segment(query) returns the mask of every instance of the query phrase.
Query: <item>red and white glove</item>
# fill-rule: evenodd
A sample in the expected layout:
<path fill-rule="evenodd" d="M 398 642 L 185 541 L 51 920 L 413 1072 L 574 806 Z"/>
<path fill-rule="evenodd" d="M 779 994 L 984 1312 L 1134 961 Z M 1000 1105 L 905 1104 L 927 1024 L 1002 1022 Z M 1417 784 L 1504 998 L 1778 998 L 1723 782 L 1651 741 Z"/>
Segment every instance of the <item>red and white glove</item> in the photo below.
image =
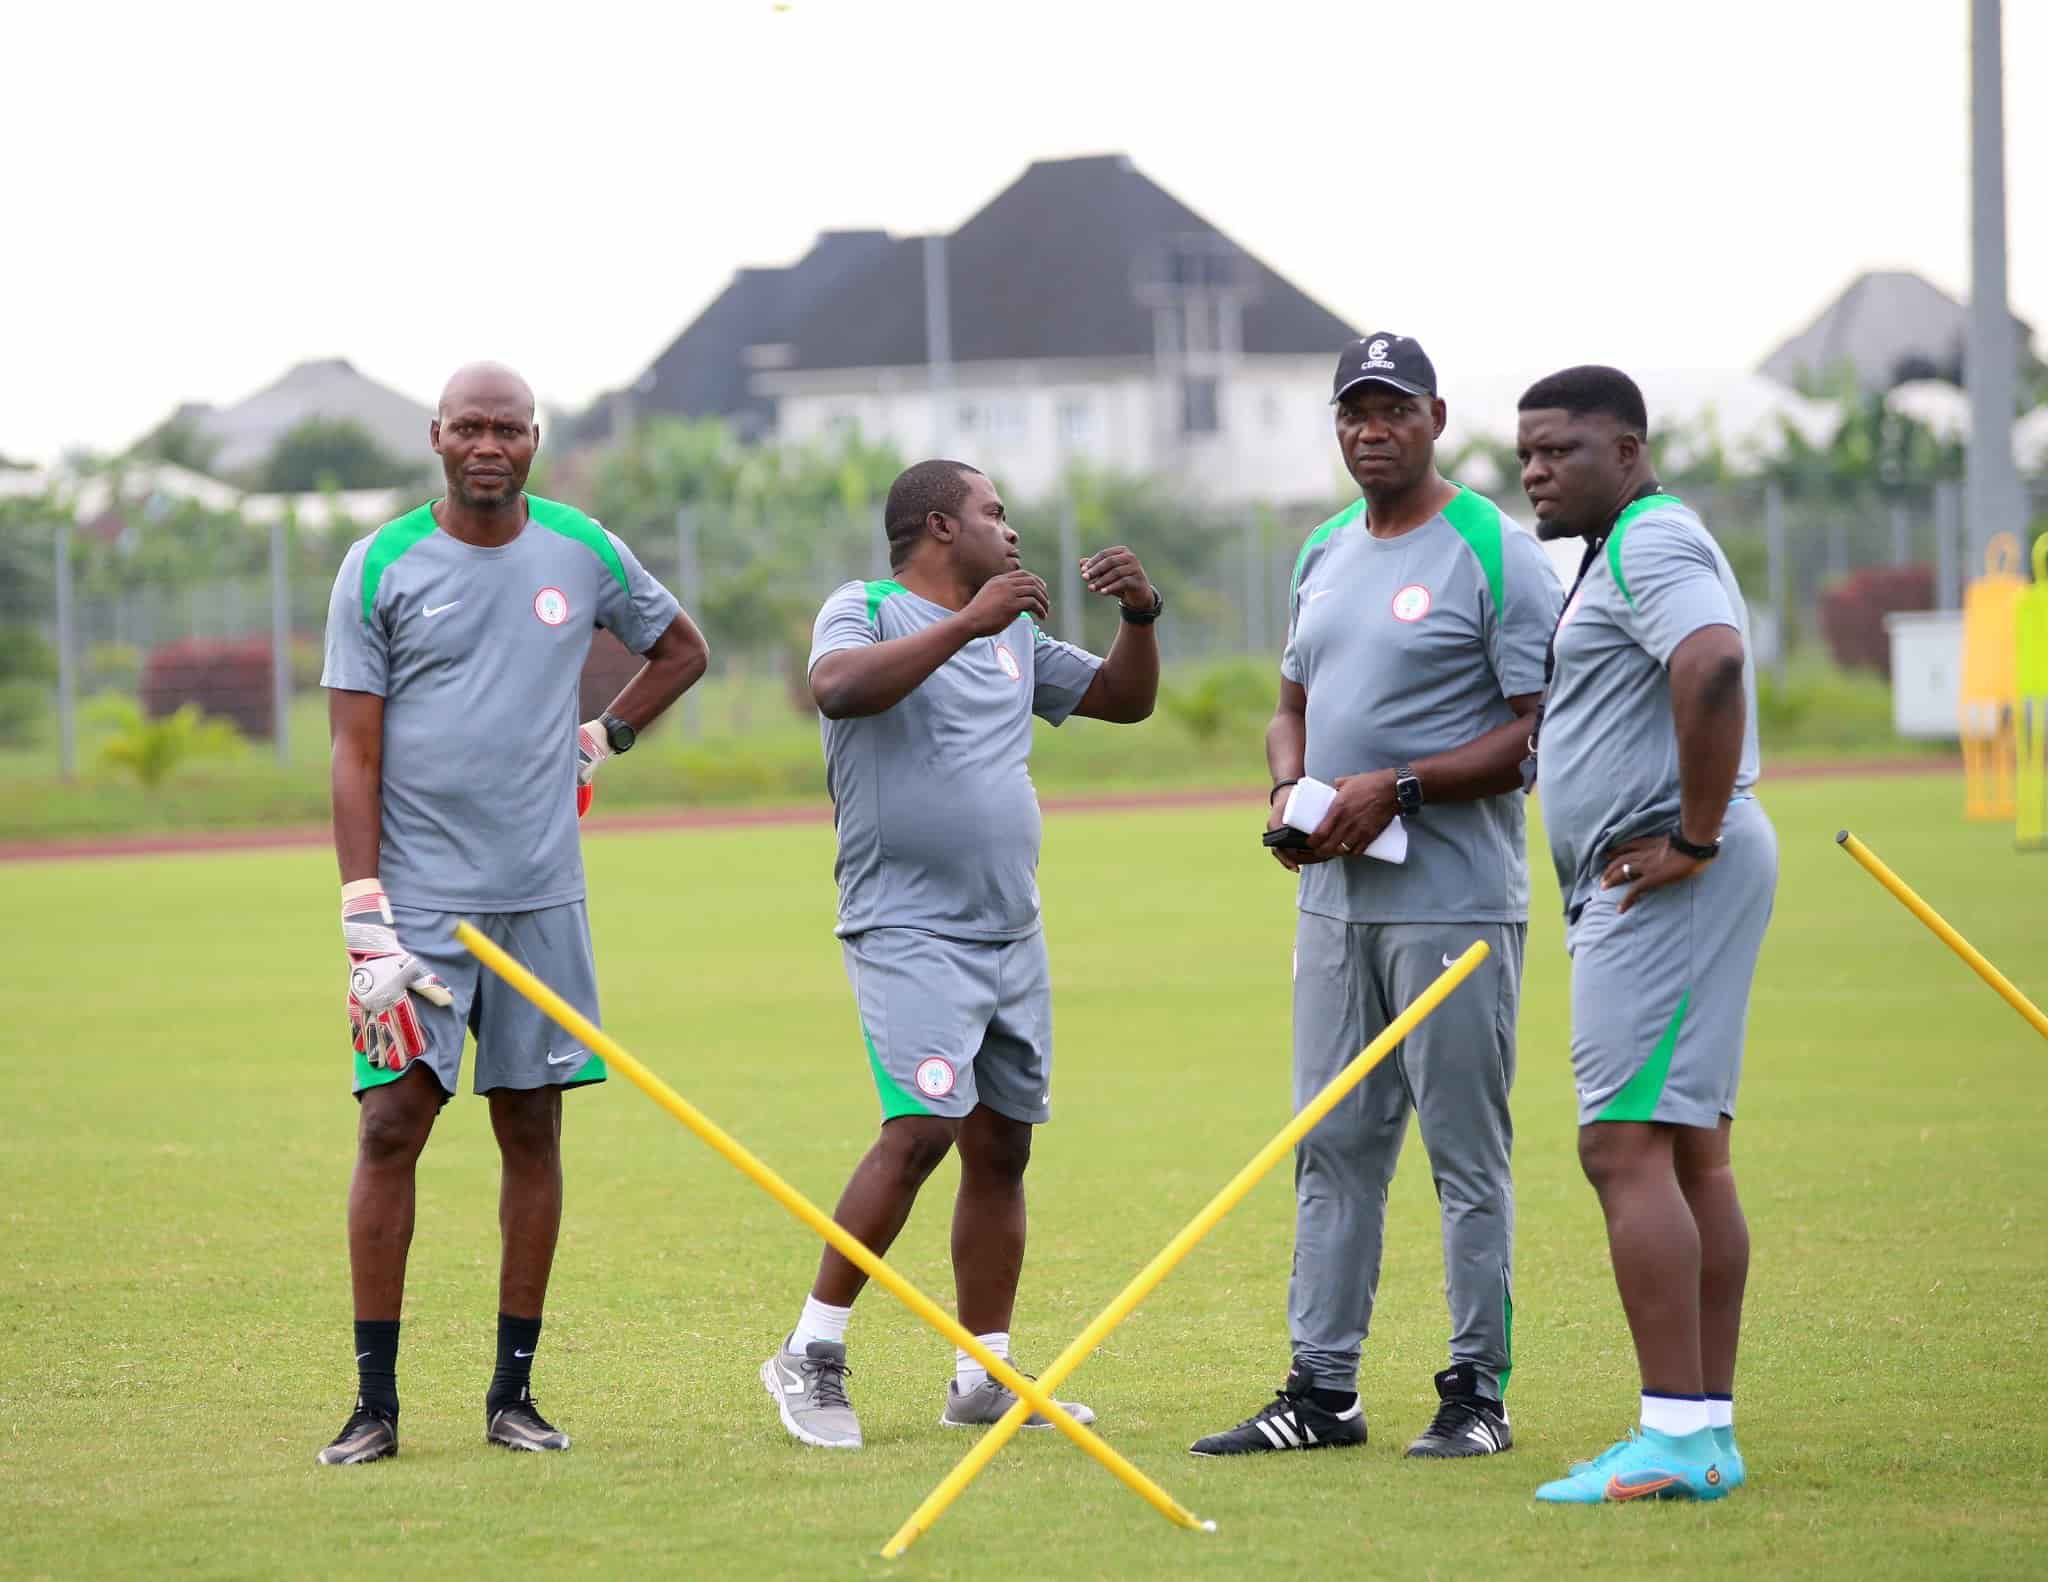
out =
<path fill-rule="evenodd" d="M 594 720 L 580 725 L 577 737 L 577 775 L 576 806 L 579 820 L 589 811 L 594 795 L 594 776 L 602 762 L 614 755 L 605 729 L 601 721 Z"/>
<path fill-rule="evenodd" d="M 350 964 L 348 1011 L 353 1047 L 375 1068 L 397 1072 L 426 1051 L 427 1039 L 409 995 L 415 994 L 440 1007 L 454 1004 L 449 987 L 399 944 L 390 907 L 379 880 L 371 877 L 342 886 L 341 921 Z"/>

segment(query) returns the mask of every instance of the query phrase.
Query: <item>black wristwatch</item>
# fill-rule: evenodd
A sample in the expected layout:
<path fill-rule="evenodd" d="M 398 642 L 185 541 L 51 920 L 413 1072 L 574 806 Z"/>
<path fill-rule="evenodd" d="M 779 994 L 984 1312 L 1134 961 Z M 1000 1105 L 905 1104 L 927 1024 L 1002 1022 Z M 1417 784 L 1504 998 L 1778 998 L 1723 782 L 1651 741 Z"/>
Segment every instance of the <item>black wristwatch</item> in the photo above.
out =
<path fill-rule="evenodd" d="M 1681 831 L 1675 830 L 1668 835 L 1669 842 L 1674 850 L 1697 861 L 1709 861 L 1717 856 L 1721 848 L 1720 839 L 1704 844 L 1696 844 L 1685 838 Z"/>
<path fill-rule="evenodd" d="M 1403 814 L 1412 816 L 1420 810 L 1423 804 L 1423 792 L 1421 783 L 1411 767 L 1404 765 L 1395 770 L 1395 790 L 1399 811 Z"/>
<path fill-rule="evenodd" d="M 1134 609 L 1119 602 L 1119 611 L 1122 620 L 1135 625 L 1151 625 L 1158 619 L 1164 608 L 1163 592 L 1154 584 L 1154 600 L 1149 609 Z"/>
<path fill-rule="evenodd" d="M 600 715 L 600 723 L 604 730 L 613 754 L 624 754 L 632 748 L 637 739 L 637 733 L 631 725 L 619 717 L 608 712 Z"/>

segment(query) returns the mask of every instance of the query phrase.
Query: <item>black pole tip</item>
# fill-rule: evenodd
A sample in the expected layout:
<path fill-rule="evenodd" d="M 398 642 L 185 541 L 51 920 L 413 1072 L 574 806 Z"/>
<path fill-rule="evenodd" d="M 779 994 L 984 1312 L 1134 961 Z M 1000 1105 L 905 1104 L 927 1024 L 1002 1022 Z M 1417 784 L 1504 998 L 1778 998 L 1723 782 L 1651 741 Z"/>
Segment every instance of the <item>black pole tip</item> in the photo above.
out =
<path fill-rule="evenodd" d="M 1849 830 L 1843 829 L 1836 834 L 1835 840 L 1838 845 L 1845 845 L 1849 837 Z"/>

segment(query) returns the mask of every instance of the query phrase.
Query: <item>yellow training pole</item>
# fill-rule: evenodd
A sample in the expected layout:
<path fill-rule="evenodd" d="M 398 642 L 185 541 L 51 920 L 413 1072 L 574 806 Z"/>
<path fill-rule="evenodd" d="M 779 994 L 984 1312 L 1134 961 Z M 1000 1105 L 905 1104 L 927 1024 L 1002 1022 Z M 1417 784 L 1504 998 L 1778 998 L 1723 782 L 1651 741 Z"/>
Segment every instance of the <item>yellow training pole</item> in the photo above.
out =
<path fill-rule="evenodd" d="M 990 1374 L 1037 1410 L 1128 1487 L 1173 1523 L 1192 1530 L 1214 1530 L 1214 1524 L 1196 1517 L 1087 1428 L 1075 1422 L 1049 1397 L 1050 1386 L 1033 1382 L 991 1352 L 973 1335 L 777 1174 L 472 925 L 463 920 L 454 930 L 460 942 L 546 1015 L 620 1071 L 685 1126 L 952 1343 L 976 1358 Z"/>
<path fill-rule="evenodd" d="M 1163 1280 L 1191 1249 L 1233 1209 L 1274 1166 L 1489 956 L 1489 946 L 1476 941 L 1252 1158 L 1250 1162 L 1191 1220 L 1115 1299 L 1043 1372 L 1038 1381 L 1044 1389 L 1055 1390 Z M 897 1532 L 882 1552 L 887 1558 L 897 1558 L 926 1531 L 1021 1427 L 1027 1413 L 1016 1406 L 988 1431 Z"/>
<path fill-rule="evenodd" d="M 1843 829 L 1836 837 L 1837 843 L 1968 964 L 1996 992 L 2043 1036 L 2048 1039 L 2048 1015 L 2035 1005 L 1993 965 L 1852 834 Z M 1047 1388 L 1055 1387 L 1057 1380 L 1048 1382 Z"/>

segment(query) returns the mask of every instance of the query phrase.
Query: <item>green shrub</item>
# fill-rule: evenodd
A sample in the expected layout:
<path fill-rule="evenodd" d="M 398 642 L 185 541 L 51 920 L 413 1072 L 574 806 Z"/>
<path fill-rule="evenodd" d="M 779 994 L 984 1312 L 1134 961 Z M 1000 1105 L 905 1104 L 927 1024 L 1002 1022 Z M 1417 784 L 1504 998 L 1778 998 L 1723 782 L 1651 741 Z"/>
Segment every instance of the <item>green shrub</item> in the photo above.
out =
<path fill-rule="evenodd" d="M 110 693 L 95 701 L 88 715 L 112 731 L 100 750 L 103 763 L 132 774 L 145 789 L 155 789 L 189 758 L 230 754 L 241 746 L 242 736 L 228 720 L 206 716 L 195 705 L 187 703 L 166 716 L 148 718 L 134 699 Z"/>
<path fill-rule="evenodd" d="M 0 746 L 30 746 L 40 738 L 43 724 L 50 711 L 50 688 L 42 681 L 22 679 L 0 680 Z"/>
<path fill-rule="evenodd" d="M 1229 731 L 1262 734 L 1273 708 L 1277 685 L 1270 660 L 1242 658 L 1212 664 L 1194 673 L 1193 679 L 1181 687 L 1162 683 L 1159 702 L 1160 710 L 1187 730 L 1198 742 L 1211 743 Z"/>
<path fill-rule="evenodd" d="M 139 647 L 127 643 L 108 642 L 92 645 L 83 655 L 81 670 L 82 690 L 88 695 L 106 692 L 134 693 L 138 687 L 143 666 L 143 655 Z"/>

